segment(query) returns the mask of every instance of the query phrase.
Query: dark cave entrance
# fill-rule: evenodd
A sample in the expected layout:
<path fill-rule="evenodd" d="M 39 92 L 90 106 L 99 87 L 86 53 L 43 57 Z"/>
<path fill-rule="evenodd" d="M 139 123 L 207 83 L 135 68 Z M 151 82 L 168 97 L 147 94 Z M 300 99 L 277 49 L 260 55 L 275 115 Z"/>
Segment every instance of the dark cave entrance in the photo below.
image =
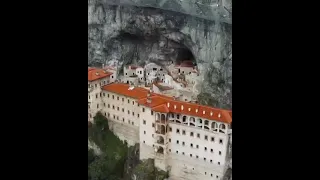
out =
<path fill-rule="evenodd" d="M 185 61 L 189 61 L 193 63 L 192 64 L 195 66 L 197 65 L 196 62 L 195 58 L 192 52 L 186 47 L 184 48 L 180 48 L 177 50 L 178 54 L 176 60 L 176 64 L 180 64 Z"/>

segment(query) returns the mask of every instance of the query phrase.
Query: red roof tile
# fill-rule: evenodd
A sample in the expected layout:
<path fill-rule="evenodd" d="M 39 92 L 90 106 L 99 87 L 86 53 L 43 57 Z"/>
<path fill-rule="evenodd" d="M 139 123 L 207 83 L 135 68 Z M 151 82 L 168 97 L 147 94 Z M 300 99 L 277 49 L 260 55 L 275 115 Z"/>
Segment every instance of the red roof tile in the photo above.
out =
<path fill-rule="evenodd" d="M 169 113 L 170 112 L 166 105 L 164 104 L 157 106 L 153 108 L 152 107 L 152 111 L 164 113 Z"/>
<path fill-rule="evenodd" d="M 103 86 L 103 90 L 104 90 L 115 93 L 123 95 L 129 97 L 137 99 L 145 98 L 147 96 L 148 90 L 143 88 L 137 87 L 131 90 L 129 90 L 129 86 L 128 84 L 118 83 L 113 83 L 111 84 L 110 84 Z"/>
<path fill-rule="evenodd" d="M 107 77 L 113 74 L 113 73 L 106 71 L 102 69 L 94 68 L 88 68 L 88 81 L 94 81 L 102 78 Z"/>
<path fill-rule="evenodd" d="M 132 90 L 128 90 L 129 86 L 128 84 L 117 83 L 113 83 L 103 87 L 104 90 L 112 92 L 137 99 L 139 104 L 144 106 L 151 107 L 153 111 L 160 112 L 166 112 L 179 113 L 183 114 L 202 118 L 210 120 L 214 120 L 230 124 L 232 121 L 232 111 L 205 106 L 197 104 L 180 101 L 175 100 L 172 98 L 161 94 L 151 93 L 151 103 L 147 103 L 147 98 L 148 90 L 141 88 L 137 87 Z"/>

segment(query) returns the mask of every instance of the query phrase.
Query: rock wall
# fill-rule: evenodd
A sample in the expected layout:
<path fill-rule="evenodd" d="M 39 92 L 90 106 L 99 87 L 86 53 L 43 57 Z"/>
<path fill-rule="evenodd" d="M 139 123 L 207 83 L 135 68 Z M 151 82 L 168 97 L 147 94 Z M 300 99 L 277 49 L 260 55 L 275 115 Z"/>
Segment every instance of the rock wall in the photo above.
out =
<path fill-rule="evenodd" d="M 111 121 L 113 120 L 108 120 L 109 129 L 121 140 L 123 141 L 127 141 L 127 142 L 129 146 L 133 146 L 137 143 L 139 143 L 139 131 L 138 127 L 133 127 L 127 124 L 122 124 L 117 122 Z"/>
<path fill-rule="evenodd" d="M 142 65 L 153 60 L 154 61 L 172 60 L 177 61 L 181 58 L 186 58 L 186 54 L 190 53 L 192 57 L 196 62 L 201 73 L 200 84 L 196 87 L 199 92 L 209 94 L 214 100 L 211 105 L 231 109 L 232 105 L 232 24 L 219 23 L 194 17 L 179 13 L 152 8 L 148 8 L 129 6 L 123 6 L 111 5 L 107 3 L 109 1 L 92 0 L 88 0 L 88 64 L 93 64 L 97 62 L 104 63 L 109 65 L 114 64 L 120 67 L 124 64 L 134 63 Z"/>

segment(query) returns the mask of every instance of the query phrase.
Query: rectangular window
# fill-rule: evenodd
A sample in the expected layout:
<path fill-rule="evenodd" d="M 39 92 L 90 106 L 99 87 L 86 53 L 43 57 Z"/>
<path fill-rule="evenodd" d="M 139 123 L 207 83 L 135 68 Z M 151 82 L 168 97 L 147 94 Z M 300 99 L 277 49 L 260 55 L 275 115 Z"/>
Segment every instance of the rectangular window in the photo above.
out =
<path fill-rule="evenodd" d="M 88 99 L 90 99 L 90 95 L 89 94 Z"/>
<path fill-rule="evenodd" d="M 180 133 L 180 130 L 178 129 L 177 128 L 176 133 Z"/>
<path fill-rule="evenodd" d="M 219 155 L 221 155 L 221 151 L 219 151 Z"/>
<path fill-rule="evenodd" d="M 110 96 L 108 93 L 107 95 L 108 99 Z"/>
<path fill-rule="evenodd" d="M 140 117 L 138 113 L 137 115 L 138 119 Z"/>
<path fill-rule="evenodd" d="M 151 115 L 153 115 L 153 111 L 151 111 Z"/>
<path fill-rule="evenodd" d="M 145 112 L 145 108 L 142 108 L 142 111 Z"/>
<path fill-rule="evenodd" d="M 143 120 L 143 124 L 145 125 L 146 124 L 146 120 Z"/>
<path fill-rule="evenodd" d="M 128 103 L 130 103 L 130 100 L 128 98 Z"/>
<path fill-rule="evenodd" d="M 104 98 L 105 97 L 105 93 L 103 93 Z"/>
<path fill-rule="evenodd" d="M 211 141 L 214 142 L 214 137 L 211 137 Z"/>
<path fill-rule="evenodd" d="M 206 134 L 205 136 L 205 140 L 208 140 L 208 136 Z"/>
<path fill-rule="evenodd" d="M 99 108 L 99 104 L 97 104 L 97 108 Z"/>
<path fill-rule="evenodd" d="M 117 107 L 118 112 L 119 111 L 119 107 Z"/>
<path fill-rule="evenodd" d="M 134 116 L 134 112 L 132 112 L 132 116 Z"/>
<path fill-rule="evenodd" d="M 183 147 L 185 144 L 185 142 L 182 142 Z"/>
<path fill-rule="evenodd" d="M 169 127 L 169 131 L 172 132 L 172 127 Z"/>
<path fill-rule="evenodd" d="M 155 127 L 155 125 L 156 124 L 152 123 L 152 127 Z"/>
<path fill-rule="evenodd" d="M 184 136 L 186 134 L 185 130 L 183 130 L 182 133 Z"/>
<path fill-rule="evenodd" d="M 115 108 L 114 104 L 112 108 L 115 109 Z"/>
<path fill-rule="evenodd" d="M 134 101 L 132 101 L 133 106 L 134 105 Z"/>
<path fill-rule="evenodd" d="M 122 98 L 123 103 L 124 102 L 124 98 Z"/>
<path fill-rule="evenodd" d="M 197 132 L 197 137 L 200 138 L 200 134 L 198 133 Z"/>
<path fill-rule="evenodd" d="M 144 134 L 146 134 L 146 131 L 144 131 Z"/>
<path fill-rule="evenodd" d="M 193 132 L 190 132 L 190 136 L 193 137 Z"/>
<path fill-rule="evenodd" d="M 115 119 L 115 115 L 113 115 L 114 120 Z"/>
<path fill-rule="evenodd" d="M 117 95 L 117 100 L 119 100 L 119 97 Z"/>
<path fill-rule="evenodd" d="M 199 147 L 199 145 L 196 145 L 197 150 Z"/>
<path fill-rule="evenodd" d="M 112 99 L 114 99 L 114 95 L 112 95 Z"/>
<path fill-rule="evenodd" d="M 179 144 L 179 140 L 177 140 L 176 143 Z"/>
<path fill-rule="evenodd" d="M 179 119 L 179 115 L 177 115 L 177 119 Z"/>
<path fill-rule="evenodd" d="M 130 111 L 128 109 L 128 114 L 130 114 Z"/>
<path fill-rule="evenodd" d="M 220 144 L 223 144 L 223 140 L 221 138 L 219 141 Z"/>
<path fill-rule="evenodd" d="M 98 94 L 96 94 L 96 100 L 98 98 Z"/>

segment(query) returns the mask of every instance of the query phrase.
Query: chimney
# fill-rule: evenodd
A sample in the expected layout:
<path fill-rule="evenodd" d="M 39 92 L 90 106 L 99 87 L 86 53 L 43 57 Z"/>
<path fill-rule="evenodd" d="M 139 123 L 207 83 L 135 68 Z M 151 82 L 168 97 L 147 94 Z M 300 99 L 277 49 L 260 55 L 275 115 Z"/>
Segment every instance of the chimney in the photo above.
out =
<path fill-rule="evenodd" d="M 150 104 L 151 102 L 151 89 L 147 94 L 147 103 Z"/>

